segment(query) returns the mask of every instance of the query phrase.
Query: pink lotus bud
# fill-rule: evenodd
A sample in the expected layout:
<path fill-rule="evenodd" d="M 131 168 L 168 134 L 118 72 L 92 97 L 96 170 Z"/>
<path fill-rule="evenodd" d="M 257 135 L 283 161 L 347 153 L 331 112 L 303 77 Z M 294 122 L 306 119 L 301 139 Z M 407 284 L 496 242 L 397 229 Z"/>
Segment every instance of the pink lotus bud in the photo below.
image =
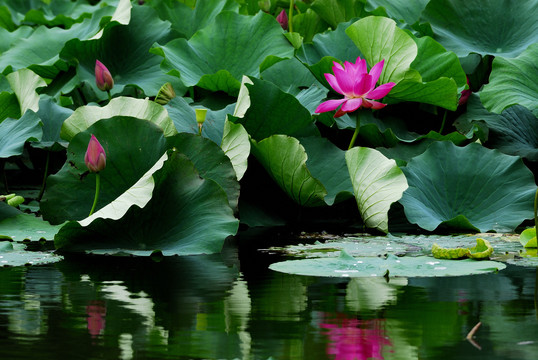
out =
<path fill-rule="evenodd" d="M 84 160 L 86 165 L 91 172 L 98 172 L 104 169 L 106 165 L 106 156 L 105 152 L 103 148 L 95 136 L 92 133 L 85 156 Z"/>
<path fill-rule="evenodd" d="M 288 17 L 285 11 L 286 10 L 282 10 L 280 14 L 276 17 L 276 19 L 283 29 L 286 30 L 288 29 Z"/>
<path fill-rule="evenodd" d="M 95 70 L 95 74 L 96 84 L 99 89 L 103 91 L 107 91 L 112 89 L 114 85 L 114 81 L 111 74 L 107 68 L 98 60 L 96 60 Z"/>

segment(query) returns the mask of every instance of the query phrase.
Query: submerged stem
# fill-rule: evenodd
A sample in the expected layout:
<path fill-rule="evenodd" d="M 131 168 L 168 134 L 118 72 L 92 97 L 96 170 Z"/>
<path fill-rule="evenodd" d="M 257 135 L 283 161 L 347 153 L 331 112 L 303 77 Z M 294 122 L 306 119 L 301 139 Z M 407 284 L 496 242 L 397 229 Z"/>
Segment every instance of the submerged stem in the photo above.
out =
<path fill-rule="evenodd" d="M 98 200 L 100 187 L 100 174 L 98 173 L 96 173 L 96 188 L 94 200 L 92 207 L 88 216 L 90 216 L 92 215 L 94 211 Z"/>
<path fill-rule="evenodd" d="M 356 139 L 358 136 L 360 129 L 360 117 L 358 111 L 356 114 L 356 127 L 348 148 L 348 150 L 352 148 L 354 146 Z"/>

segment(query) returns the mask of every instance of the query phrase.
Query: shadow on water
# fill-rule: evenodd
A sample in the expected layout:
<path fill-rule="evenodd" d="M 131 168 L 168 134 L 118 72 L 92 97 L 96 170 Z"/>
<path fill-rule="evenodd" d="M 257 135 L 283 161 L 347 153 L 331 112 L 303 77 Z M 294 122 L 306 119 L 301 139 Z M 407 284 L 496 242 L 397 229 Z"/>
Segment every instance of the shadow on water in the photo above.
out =
<path fill-rule="evenodd" d="M 280 257 L 257 251 L 260 244 L 253 245 L 245 238 L 237 244 L 229 242 L 221 254 L 204 256 L 174 257 L 160 260 L 106 257 L 67 257 L 64 261 L 51 265 L 0 269 L 0 359 L 7 359 L 278 359 L 516 359 L 534 359 L 538 350 L 538 320 L 535 302 L 537 269 L 510 266 L 497 274 L 447 278 L 392 278 L 388 282 L 383 278 L 333 279 L 296 276 L 272 272 L 266 267 Z M 474 345 L 464 337 L 479 320 L 482 324 L 475 336 Z"/>

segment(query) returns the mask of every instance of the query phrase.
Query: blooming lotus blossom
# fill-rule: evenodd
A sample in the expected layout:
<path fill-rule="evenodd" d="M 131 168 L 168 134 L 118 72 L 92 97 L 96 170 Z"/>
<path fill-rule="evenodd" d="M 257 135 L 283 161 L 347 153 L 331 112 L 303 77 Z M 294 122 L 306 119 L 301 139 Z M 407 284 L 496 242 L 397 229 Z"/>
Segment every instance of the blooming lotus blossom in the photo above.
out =
<path fill-rule="evenodd" d="M 98 60 L 96 60 L 95 70 L 95 74 L 96 84 L 99 89 L 103 91 L 108 91 L 112 89 L 114 85 L 114 81 L 110 72 L 105 65 Z"/>
<path fill-rule="evenodd" d="M 104 169 L 106 165 L 106 156 L 105 152 L 103 148 L 95 136 L 92 133 L 84 159 L 86 165 L 91 172 L 98 172 Z"/>
<path fill-rule="evenodd" d="M 395 83 L 391 82 L 376 87 L 377 80 L 378 81 L 384 66 L 384 60 L 381 61 L 374 65 L 368 74 L 366 60 L 358 57 L 355 63 L 345 62 L 343 66 L 335 61 L 332 69 L 334 74 L 324 73 L 326 79 L 333 89 L 340 94 L 344 95 L 344 99 L 329 100 L 320 104 L 315 111 L 317 113 L 332 111 L 340 107 L 334 117 L 339 117 L 347 113 L 352 112 L 362 107 L 364 108 L 381 109 L 387 105 L 374 100 L 380 99 L 388 94 L 395 85 Z"/>
<path fill-rule="evenodd" d="M 278 16 L 277 15 L 276 19 L 283 29 L 286 30 L 288 29 L 288 17 L 285 11 L 286 10 L 282 10 Z"/>

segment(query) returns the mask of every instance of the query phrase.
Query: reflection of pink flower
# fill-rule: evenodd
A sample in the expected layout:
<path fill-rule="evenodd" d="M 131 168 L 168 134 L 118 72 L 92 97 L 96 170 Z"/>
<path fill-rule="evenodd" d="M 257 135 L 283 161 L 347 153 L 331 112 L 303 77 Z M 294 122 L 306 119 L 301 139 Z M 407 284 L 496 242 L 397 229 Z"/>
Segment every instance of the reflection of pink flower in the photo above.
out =
<path fill-rule="evenodd" d="M 102 333 L 105 327 L 106 305 L 104 301 L 100 300 L 93 300 L 86 308 L 86 312 L 88 316 L 87 321 L 87 327 L 89 332 L 92 337 L 96 337 Z"/>
<path fill-rule="evenodd" d="M 330 340 L 327 349 L 327 354 L 335 356 L 334 360 L 354 360 L 383 359 L 382 352 L 385 347 L 393 345 L 385 335 L 384 320 L 380 319 L 366 320 L 350 319 L 342 317 L 327 319 L 332 322 L 320 324 L 320 328 L 328 330 L 327 335 Z"/>
<path fill-rule="evenodd" d="M 334 116 L 339 117 L 347 113 L 352 112 L 362 107 L 376 109 L 381 109 L 387 105 L 373 100 L 380 99 L 387 95 L 396 84 L 392 82 L 380 85 L 376 89 L 376 84 L 382 72 L 384 64 L 383 60 L 374 65 L 368 74 L 366 60 L 357 57 L 356 63 L 345 62 L 343 66 L 335 61 L 332 69 L 334 74 L 327 73 L 324 74 L 327 81 L 334 90 L 340 94 L 344 95 L 344 99 L 329 100 L 320 104 L 315 111 L 317 113 L 328 112 L 336 109 L 341 106 Z"/>

